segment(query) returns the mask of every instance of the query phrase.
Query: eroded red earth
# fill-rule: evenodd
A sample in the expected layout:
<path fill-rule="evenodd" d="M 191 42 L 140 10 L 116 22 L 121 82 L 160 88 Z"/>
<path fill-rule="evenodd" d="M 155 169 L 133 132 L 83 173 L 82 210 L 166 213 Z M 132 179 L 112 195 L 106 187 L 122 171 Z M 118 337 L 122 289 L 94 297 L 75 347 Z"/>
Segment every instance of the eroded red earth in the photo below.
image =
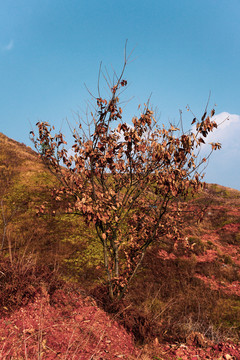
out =
<path fill-rule="evenodd" d="M 146 355 L 147 346 L 142 349 L 136 346 L 132 336 L 122 327 L 97 307 L 93 299 L 89 297 L 84 297 L 78 293 L 57 290 L 50 300 L 47 294 L 38 294 L 33 302 L 15 312 L 11 315 L 0 320 L 0 359 L 6 360 L 15 359 L 44 359 L 48 360 L 61 359 L 83 360 L 140 359 L 144 360 L 157 359 L 167 360 L 208 359 L 235 359 L 240 360 L 240 344 L 225 343 L 215 344 L 208 341 L 200 334 L 194 334 L 188 339 L 186 344 L 159 344 L 158 341 L 148 347 L 148 355 Z M 151 347 L 154 347 L 154 353 L 158 352 L 158 357 L 151 355 Z"/>

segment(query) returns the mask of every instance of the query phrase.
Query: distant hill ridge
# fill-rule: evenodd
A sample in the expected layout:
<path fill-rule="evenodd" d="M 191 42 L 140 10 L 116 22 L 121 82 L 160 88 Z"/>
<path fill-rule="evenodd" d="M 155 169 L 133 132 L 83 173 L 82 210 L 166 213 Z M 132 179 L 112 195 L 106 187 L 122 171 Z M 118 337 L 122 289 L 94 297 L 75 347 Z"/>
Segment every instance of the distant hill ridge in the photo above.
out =
<path fill-rule="evenodd" d="M 22 143 L 17 142 L 16 140 L 12 139 L 1 133 L 0 134 L 0 183 L 2 188 L 0 191 L 0 197 L 3 192 L 3 187 L 9 186 L 9 183 L 13 183 L 13 181 L 19 182 L 21 177 L 24 184 L 24 177 L 26 181 L 26 183 L 30 173 L 36 172 L 37 173 L 42 172 L 46 172 L 46 169 L 43 164 L 38 155 L 34 150 Z"/>
<path fill-rule="evenodd" d="M 32 148 L 28 146 L 23 143 L 20 143 L 15 140 L 8 137 L 2 133 L 0 131 L 0 154 L 2 155 L 6 153 L 7 152 L 14 152 L 16 157 L 23 158 L 24 156 L 28 156 L 35 157 L 36 159 L 37 154 Z"/>

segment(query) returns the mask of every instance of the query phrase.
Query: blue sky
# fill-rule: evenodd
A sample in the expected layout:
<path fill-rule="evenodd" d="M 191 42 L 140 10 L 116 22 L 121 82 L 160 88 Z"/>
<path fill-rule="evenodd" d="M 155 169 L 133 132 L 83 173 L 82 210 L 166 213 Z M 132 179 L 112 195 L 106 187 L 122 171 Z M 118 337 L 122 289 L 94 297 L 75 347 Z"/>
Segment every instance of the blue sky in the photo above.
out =
<path fill-rule="evenodd" d="M 129 86 L 124 96 L 125 100 L 135 97 L 124 107 L 124 119 L 130 123 L 133 116 L 138 114 L 137 109 L 138 104 L 146 102 L 151 93 L 152 107 L 157 107 L 161 123 L 179 120 L 179 109 L 183 110 L 184 128 L 190 128 L 191 117 L 185 106 L 189 104 L 193 112 L 201 117 L 211 90 L 210 108 L 216 103 L 216 113 L 221 118 L 223 113 L 231 114 L 228 123 L 219 133 L 223 148 L 210 162 L 206 172 L 206 181 L 240 189 L 240 100 L 240 21 L 240 0 L 122 0 L 118 1 L 72 0 L 5 0 L 0 2 L 0 132 L 30 146 L 29 132 L 38 120 L 48 121 L 68 134 L 66 118 L 74 124 L 73 113 L 80 111 L 83 115 L 89 95 L 83 83 L 97 95 L 97 81 L 100 62 L 111 72 L 112 67 L 119 73 L 122 67 L 125 42 L 128 38 L 128 51 L 134 50 L 125 75 Z"/>

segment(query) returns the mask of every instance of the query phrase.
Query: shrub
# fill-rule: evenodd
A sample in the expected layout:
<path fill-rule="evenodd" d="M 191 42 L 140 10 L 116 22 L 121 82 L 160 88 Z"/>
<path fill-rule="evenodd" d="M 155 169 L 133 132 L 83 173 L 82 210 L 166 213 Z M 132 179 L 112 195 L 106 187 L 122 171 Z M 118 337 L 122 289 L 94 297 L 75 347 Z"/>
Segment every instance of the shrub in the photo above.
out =
<path fill-rule="evenodd" d="M 11 263 L 9 259 L 2 257 L 0 259 L 0 311 L 2 314 L 9 313 L 33 300 L 37 293 L 47 292 L 52 293 L 57 287 L 61 286 L 61 282 L 58 278 L 55 272 L 52 271 L 49 267 L 42 265 L 37 265 L 35 256 L 24 256 L 24 257 L 16 259 Z"/>
<path fill-rule="evenodd" d="M 112 300 L 123 298 L 132 280 L 141 266 L 147 250 L 153 243 L 168 241 L 173 247 L 180 239 L 180 224 L 183 220 L 183 204 L 176 200 L 186 199 L 198 192 L 201 187 L 201 178 L 199 170 L 205 163 L 212 151 L 221 148 L 220 143 L 211 143 L 212 149 L 207 157 L 202 158 L 198 149 L 205 143 L 204 138 L 218 126 L 212 118 L 215 112 L 214 108 L 208 116 L 206 108 L 201 119 L 194 118 L 191 125 L 196 124 L 196 131 L 184 131 L 173 125 L 158 127 L 153 112 L 147 103 L 139 117 L 133 117 L 131 125 L 122 121 L 122 109 L 118 98 L 128 82 L 123 77 L 127 61 L 126 57 L 121 74 L 111 84 L 107 81 L 110 92 L 109 98 L 105 99 L 101 96 L 100 89 L 96 98 L 95 113 L 91 113 L 91 119 L 87 131 L 80 120 L 77 128 L 73 130 L 73 144 L 70 152 L 64 147 L 66 143 L 62 133 L 52 135 L 53 128 L 46 122 L 37 122 L 38 138 L 32 133 L 34 145 L 44 162 L 60 181 L 62 188 L 55 193 L 55 199 L 66 204 L 66 211 L 82 217 L 95 228 L 95 235 L 102 247 L 106 283 L 109 289 L 108 294 Z M 47 210 L 44 204 L 41 209 L 42 214 Z"/>

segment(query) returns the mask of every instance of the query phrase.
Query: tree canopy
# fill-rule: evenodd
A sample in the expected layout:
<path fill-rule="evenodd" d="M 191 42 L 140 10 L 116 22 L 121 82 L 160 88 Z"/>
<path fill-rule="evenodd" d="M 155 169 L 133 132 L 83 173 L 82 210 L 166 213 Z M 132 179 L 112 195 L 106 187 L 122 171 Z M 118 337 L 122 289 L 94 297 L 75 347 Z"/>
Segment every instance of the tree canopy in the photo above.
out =
<path fill-rule="evenodd" d="M 112 84 L 105 78 L 111 94 L 107 99 L 101 97 L 100 90 L 95 98 L 95 111 L 91 113 L 91 120 L 88 124 L 88 130 L 81 120 L 72 133 L 73 143 L 70 151 L 62 133 L 52 135 L 54 128 L 46 122 L 37 122 L 38 136 L 32 135 L 33 142 L 42 159 L 60 181 L 61 187 L 55 191 L 54 196 L 60 202 L 65 199 L 65 211 L 83 216 L 87 224 L 93 224 L 98 238 L 103 247 L 104 264 L 109 295 L 112 299 L 122 298 L 141 264 L 150 244 L 167 242 L 172 244 L 172 250 L 181 238 L 179 227 L 183 213 L 181 200 L 199 191 L 202 186 L 202 177 L 201 172 L 213 150 L 221 148 L 220 143 L 212 143 L 208 157 L 201 157 L 200 149 L 206 138 L 217 126 L 213 118 L 214 110 L 208 115 L 206 110 L 200 120 L 193 118 L 190 131 L 184 132 L 181 127 L 170 123 L 168 128 L 158 125 L 149 104 L 145 104 L 144 109 L 139 117 L 133 117 L 131 125 L 123 120 L 123 113 L 119 100 L 123 88 L 127 86 L 127 82 L 124 78 L 124 72 L 127 62 L 125 61 L 121 75 Z"/>

